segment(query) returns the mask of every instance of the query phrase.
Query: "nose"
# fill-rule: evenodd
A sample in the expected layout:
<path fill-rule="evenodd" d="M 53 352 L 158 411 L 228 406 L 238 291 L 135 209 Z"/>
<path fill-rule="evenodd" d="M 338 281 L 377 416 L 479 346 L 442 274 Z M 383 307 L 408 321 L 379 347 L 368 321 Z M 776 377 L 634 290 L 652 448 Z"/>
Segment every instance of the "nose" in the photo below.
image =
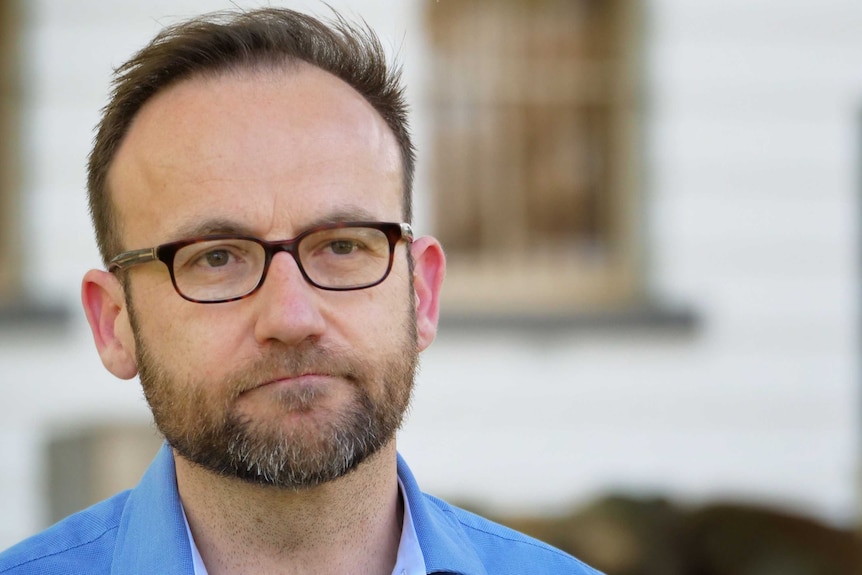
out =
<path fill-rule="evenodd" d="M 315 339 L 321 335 L 325 328 L 325 320 L 319 309 L 319 294 L 317 289 L 310 285 L 303 277 L 296 262 L 291 254 L 278 252 L 273 257 L 265 281 L 254 298 L 258 307 L 255 328 L 255 337 L 260 344 L 269 341 L 276 341 L 289 345 L 295 345 L 309 339 Z"/>

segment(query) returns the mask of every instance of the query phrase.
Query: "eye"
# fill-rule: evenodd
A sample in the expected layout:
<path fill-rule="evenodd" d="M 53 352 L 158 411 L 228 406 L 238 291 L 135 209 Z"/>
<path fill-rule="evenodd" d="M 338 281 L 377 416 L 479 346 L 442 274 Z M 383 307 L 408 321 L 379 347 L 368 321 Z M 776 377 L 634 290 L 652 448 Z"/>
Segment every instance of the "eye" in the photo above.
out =
<path fill-rule="evenodd" d="M 360 248 L 356 241 L 345 239 L 341 239 L 339 240 L 335 240 L 329 243 L 329 249 L 337 255 L 347 255 Z"/>
<path fill-rule="evenodd" d="M 261 251 L 256 244 L 242 240 L 220 239 L 216 240 L 197 242 L 183 248 L 177 252 L 174 261 L 174 269 L 193 271 L 199 273 L 232 270 L 236 270 L 240 266 L 249 265 L 253 260 L 255 264 L 261 255 L 257 253 Z"/>
<path fill-rule="evenodd" d="M 224 249 L 215 249 L 205 253 L 201 259 L 205 261 L 210 267 L 220 267 L 228 264 L 230 260 L 230 253 Z"/>

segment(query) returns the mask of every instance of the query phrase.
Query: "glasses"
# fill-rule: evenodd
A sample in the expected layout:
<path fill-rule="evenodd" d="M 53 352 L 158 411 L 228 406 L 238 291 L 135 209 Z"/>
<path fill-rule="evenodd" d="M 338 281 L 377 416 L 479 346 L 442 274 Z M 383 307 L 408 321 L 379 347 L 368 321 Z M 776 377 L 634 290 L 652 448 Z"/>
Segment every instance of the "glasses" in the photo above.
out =
<path fill-rule="evenodd" d="M 252 237 L 227 234 L 212 235 L 163 244 L 153 248 L 134 250 L 119 254 L 110 261 L 108 271 L 124 270 L 133 266 L 158 260 L 167 266 L 175 291 L 186 300 L 199 303 L 221 303 L 245 298 L 257 291 L 263 283 L 273 257 L 277 252 L 287 252 L 293 257 L 304 279 L 310 284 L 323 290 L 344 291 L 370 288 L 383 282 L 391 271 L 395 247 L 399 241 L 413 242 L 413 231 L 408 223 L 344 222 L 315 227 L 289 240 L 270 242 Z"/>

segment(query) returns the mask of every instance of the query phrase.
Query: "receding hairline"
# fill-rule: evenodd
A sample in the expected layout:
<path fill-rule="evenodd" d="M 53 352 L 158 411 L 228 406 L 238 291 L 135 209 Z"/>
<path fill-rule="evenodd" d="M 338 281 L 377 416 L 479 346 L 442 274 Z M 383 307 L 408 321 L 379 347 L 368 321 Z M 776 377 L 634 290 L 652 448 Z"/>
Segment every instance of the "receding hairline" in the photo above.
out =
<path fill-rule="evenodd" d="M 149 117 L 148 111 L 170 97 L 177 91 L 191 86 L 192 95 L 187 97 L 191 100 L 204 93 L 209 83 L 229 82 L 233 80 L 252 86 L 265 82 L 296 78 L 309 74 L 323 77 L 360 103 L 362 114 L 368 114 L 383 136 L 379 141 L 387 148 L 385 154 L 396 162 L 392 167 L 394 172 L 403 174 L 405 159 L 396 134 L 384 117 L 356 88 L 334 73 L 301 59 L 286 56 L 279 61 L 259 61 L 199 70 L 166 83 L 140 106 L 128 124 L 122 138 L 117 144 L 105 174 L 104 189 L 106 199 L 112 206 L 115 229 L 119 236 L 123 236 L 126 221 L 130 215 L 122 213 L 117 194 L 116 180 L 118 167 L 125 155 L 127 161 L 135 156 L 126 156 L 126 150 L 141 121 L 147 122 Z M 404 210 L 405 181 L 400 177 L 396 191 L 400 200 L 402 213 Z M 159 131 L 151 127 L 146 129 L 150 138 Z M 290 106 L 289 101 L 285 100 L 282 105 Z"/>
<path fill-rule="evenodd" d="M 198 83 L 206 83 L 232 79 L 257 81 L 285 77 L 298 77 L 305 73 L 320 74 L 346 89 L 372 114 L 379 125 L 384 128 L 387 135 L 398 154 L 400 164 L 399 169 L 403 170 L 405 161 L 397 135 L 386 118 L 363 94 L 348 82 L 332 72 L 305 60 L 284 54 L 278 61 L 273 60 L 232 63 L 224 66 L 202 69 L 174 79 L 164 84 L 141 104 L 132 116 L 115 147 L 106 171 L 108 184 L 117 159 L 134 129 L 148 109 L 182 87 Z"/>

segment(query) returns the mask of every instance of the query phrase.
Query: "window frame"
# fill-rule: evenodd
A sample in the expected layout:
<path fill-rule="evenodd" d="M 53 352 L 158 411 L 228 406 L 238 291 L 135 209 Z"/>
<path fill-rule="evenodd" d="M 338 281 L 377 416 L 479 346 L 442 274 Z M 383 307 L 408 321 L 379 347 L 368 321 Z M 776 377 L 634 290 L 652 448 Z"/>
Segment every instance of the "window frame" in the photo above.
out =
<path fill-rule="evenodd" d="M 597 258 L 586 252 L 578 256 L 566 255 L 566 265 L 558 265 L 558 255 L 545 250 L 527 257 L 489 257 L 480 253 L 469 254 L 447 249 L 448 263 L 447 279 L 443 292 L 443 309 L 453 315 L 524 314 L 550 314 L 565 312 L 613 310 L 635 307 L 646 302 L 643 244 L 641 107 L 642 103 L 641 26 L 643 21 L 639 4 L 633 0 L 615 0 L 614 35 L 619 56 L 613 67 L 610 128 L 608 132 L 612 147 L 609 156 L 618 168 L 610 171 L 608 187 L 612 192 L 608 210 L 613 214 L 607 226 L 607 244 Z M 447 66 L 445 57 L 436 52 L 431 39 L 432 86 L 436 86 Z M 437 96 L 432 93 L 430 106 L 433 146 L 440 146 L 441 136 L 434 115 L 439 112 Z M 439 154 L 432 156 L 431 182 L 433 191 L 444 187 Z M 440 191 L 432 192 L 436 220 L 440 221 L 448 216 Z M 446 249 L 446 233 L 440 235 Z M 432 1 L 427 10 L 435 10 Z"/>
<path fill-rule="evenodd" d="M 23 257 L 21 245 L 22 234 L 21 215 L 22 211 L 21 198 L 21 127 L 22 89 L 21 66 L 22 61 L 21 40 L 22 21 L 21 4 L 15 0 L 8 0 L 0 4 L 0 134 L 4 136 L 0 140 L 0 302 L 19 299 L 22 295 L 22 269 Z"/>

